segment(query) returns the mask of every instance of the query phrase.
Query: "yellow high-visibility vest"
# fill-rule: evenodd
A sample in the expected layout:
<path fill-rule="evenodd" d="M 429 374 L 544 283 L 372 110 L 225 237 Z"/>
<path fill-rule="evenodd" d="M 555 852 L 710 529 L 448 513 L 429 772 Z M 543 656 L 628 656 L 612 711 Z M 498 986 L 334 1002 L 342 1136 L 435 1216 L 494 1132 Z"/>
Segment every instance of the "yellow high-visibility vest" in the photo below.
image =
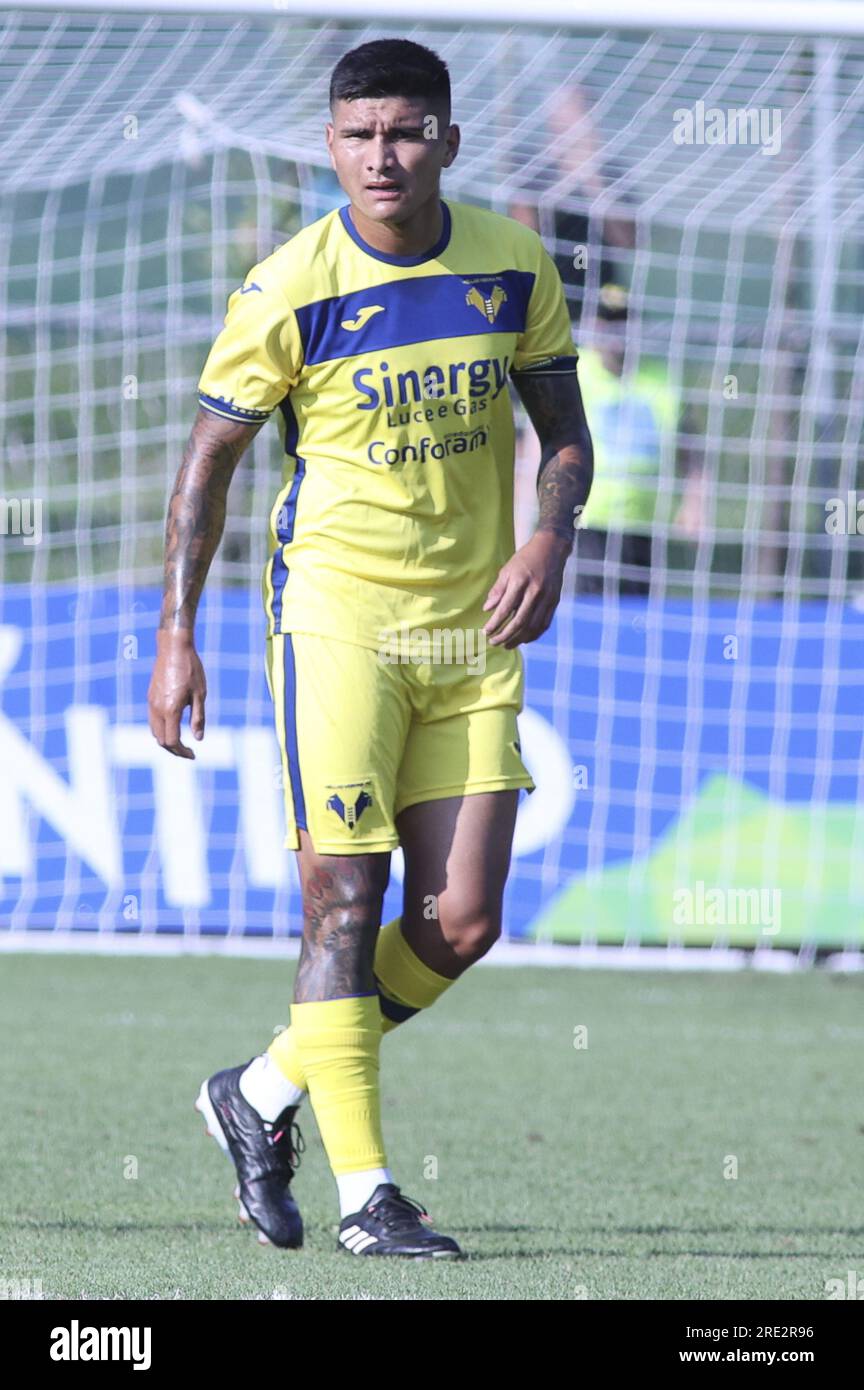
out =
<path fill-rule="evenodd" d="M 678 395 L 669 384 L 666 370 L 660 361 L 643 360 L 635 372 L 622 378 L 605 369 L 598 351 L 580 348 L 578 370 L 585 410 L 594 445 L 594 477 L 591 493 L 580 524 L 599 530 L 649 532 L 655 519 L 661 471 L 669 478 L 674 477 L 674 460 L 679 410 Z"/>

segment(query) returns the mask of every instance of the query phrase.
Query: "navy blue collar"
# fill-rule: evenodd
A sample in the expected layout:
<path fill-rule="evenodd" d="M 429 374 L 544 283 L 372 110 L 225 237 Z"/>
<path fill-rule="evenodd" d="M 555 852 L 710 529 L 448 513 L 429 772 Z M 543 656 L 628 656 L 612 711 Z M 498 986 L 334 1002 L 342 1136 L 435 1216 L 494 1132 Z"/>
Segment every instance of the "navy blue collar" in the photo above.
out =
<path fill-rule="evenodd" d="M 397 266 L 414 266 L 436 258 L 446 249 L 451 236 L 452 220 L 448 205 L 442 198 L 442 232 L 436 244 L 428 252 L 412 255 L 398 255 L 385 253 L 373 247 L 365 241 L 357 230 L 350 216 L 350 204 L 340 207 L 339 213 L 343 226 L 357 246 L 375 259 Z"/>

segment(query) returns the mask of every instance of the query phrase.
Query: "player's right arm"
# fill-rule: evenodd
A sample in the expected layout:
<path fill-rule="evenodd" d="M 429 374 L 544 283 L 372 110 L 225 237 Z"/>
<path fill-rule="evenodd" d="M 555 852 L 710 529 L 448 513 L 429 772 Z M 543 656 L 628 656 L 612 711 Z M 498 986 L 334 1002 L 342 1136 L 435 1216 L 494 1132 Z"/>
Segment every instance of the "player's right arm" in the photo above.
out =
<path fill-rule="evenodd" d="M 200 406 L 179 467 L 168 508 L 165 538 L 164 589 L 157 639 L 157 654 L 148 694 L 149 726 L 159 745 L 176 756 L 195 759 L 193 750 L 181 742 L 180 727 L 183 710 L 191 705 L 191 731 L 196 740 L 203 738 L 205 721 L 206 677 L 194 643 L 194 625 L 201 592 L 224 529 L 228 489 L 239 459 L 264 422 L 246 423 L 225 419 Z"/>

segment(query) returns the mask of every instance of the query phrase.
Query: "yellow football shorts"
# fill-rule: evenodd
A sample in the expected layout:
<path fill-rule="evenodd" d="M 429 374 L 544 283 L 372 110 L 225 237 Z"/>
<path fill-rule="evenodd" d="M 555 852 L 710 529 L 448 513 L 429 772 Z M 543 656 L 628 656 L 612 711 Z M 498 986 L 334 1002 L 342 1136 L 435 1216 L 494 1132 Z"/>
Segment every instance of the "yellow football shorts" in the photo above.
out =
<path fill-rule="evenodd" d="M 400 845 L 394 819 L 408 806 L 436 799 L 510 788 L 535 788 L 522 759 L 516 718 L 522 707 L 524 680 L 521 652 L 486 645 L 482 663 L 434 661 L 416 664 L 402 655 L 385 662 L 378 651 L 329 637 L 294 633 L 267 636 L 266 669 L 281 756 L 288 849 L 300 849 L 298 829 L 306 829 L 318 853 L 346 854 L 390 851 Z"/>

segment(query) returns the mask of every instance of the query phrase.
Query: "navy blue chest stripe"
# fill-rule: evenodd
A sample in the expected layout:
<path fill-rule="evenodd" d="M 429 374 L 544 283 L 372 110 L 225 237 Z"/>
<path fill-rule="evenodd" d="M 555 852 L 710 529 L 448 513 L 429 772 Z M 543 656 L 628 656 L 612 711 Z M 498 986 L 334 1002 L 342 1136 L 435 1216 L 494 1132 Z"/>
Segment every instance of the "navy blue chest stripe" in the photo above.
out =
<path fill-rule="evenodd" d="M 507 270 L 491 275 L 462 276 L 450 274 L 408 278 L 315 302 L 296 310 L 306 366 L 428 341 L 493 333 L 519 334 L 525 331 L 530 297 L 536 275 L 531 271 Z M 367 318 L 361 311 L 375 308 Z"/>

